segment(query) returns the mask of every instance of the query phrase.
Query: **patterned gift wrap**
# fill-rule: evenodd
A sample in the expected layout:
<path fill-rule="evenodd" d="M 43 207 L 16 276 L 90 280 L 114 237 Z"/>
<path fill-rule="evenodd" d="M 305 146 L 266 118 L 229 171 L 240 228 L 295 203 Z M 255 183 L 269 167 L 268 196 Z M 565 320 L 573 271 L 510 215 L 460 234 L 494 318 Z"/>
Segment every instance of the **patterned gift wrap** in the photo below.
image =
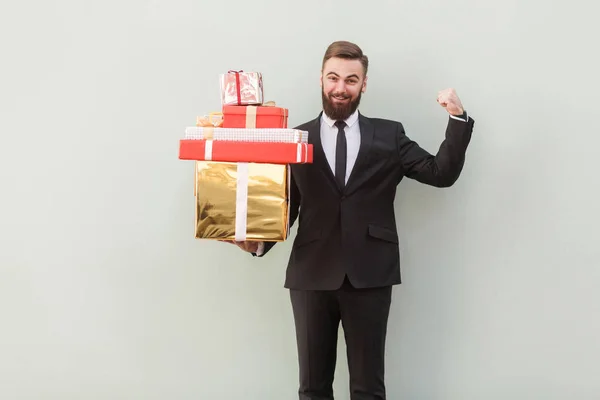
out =
<path fill-rule="evenodd" d="M 184 139 L 198 139 L 222 141 L 268 142 L 291 143 L 308 143 L 308 131 L 304 131 L 295 129 L 282 129 L 276 128 L 268 129 L 228 128 L 206 127 L 186 127 Z"/>

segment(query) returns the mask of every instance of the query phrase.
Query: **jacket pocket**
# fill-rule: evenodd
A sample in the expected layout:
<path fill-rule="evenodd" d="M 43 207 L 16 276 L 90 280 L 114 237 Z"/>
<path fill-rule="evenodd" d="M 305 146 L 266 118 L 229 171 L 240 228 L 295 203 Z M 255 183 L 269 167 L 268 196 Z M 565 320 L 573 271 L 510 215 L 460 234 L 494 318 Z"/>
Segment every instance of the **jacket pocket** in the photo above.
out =
<path fill-rule="evenodd" d="M 375 225 L 369 223 L 368 230 L 369 235 L 375 238 L 397 244 L 399 243 L 398 236 L 396 232 L 390 229 Z"/>

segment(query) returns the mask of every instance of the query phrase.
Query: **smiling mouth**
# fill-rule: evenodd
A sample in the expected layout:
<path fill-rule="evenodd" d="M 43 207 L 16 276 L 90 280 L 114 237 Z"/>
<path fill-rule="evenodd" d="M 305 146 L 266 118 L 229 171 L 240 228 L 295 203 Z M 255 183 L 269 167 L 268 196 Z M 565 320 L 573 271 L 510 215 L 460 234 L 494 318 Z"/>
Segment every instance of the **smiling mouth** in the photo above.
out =
<path fill-rule="evenodd" d="M 337 101 L 345 101 L 349 99 L 351 97 L 345 96 L 332 96 L 333 99 Z"/>

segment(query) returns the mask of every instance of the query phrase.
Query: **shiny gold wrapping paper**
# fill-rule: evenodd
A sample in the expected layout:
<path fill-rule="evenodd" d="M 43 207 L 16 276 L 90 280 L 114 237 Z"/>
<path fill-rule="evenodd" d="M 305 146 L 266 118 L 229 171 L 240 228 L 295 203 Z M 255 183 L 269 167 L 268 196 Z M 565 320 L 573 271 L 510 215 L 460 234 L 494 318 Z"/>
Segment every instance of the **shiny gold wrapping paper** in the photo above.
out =
<path fill-rule="evenodd" d="M 238 205 L 237 200 L 240 195 L 238 191 L 238 164 L 244 163 L 230 163 L 206 161 L 195 161 L 196 228 L 195 238 L 202 239 L 236 240 L 236 215 L 242 205 Z M 247 199 L 247 211 L 245 221 L 246 228 L 245 240 L 252 241 L 286 241 L 289 229 L 289 207 L 288 203 L 289 195 L 289 169 L 287 165 L 247 163 L 247 196 L 241 196 Z"/>

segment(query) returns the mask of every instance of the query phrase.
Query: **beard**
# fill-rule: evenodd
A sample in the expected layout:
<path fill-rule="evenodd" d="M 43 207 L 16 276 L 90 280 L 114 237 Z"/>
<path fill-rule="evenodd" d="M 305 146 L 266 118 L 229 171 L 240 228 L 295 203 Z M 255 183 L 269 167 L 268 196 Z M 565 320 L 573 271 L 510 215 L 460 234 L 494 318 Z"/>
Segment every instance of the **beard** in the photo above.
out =
<path fill-rule="evenodd" d="M 324 113 L 329 117 L 334 120 L 345 120 L 356 111 L 360 103 L 362 93 L 361 91 L 356 99 L 346 103 L 342 104 L 335 104 L 333 97 L 338 95 L 337 93 L 333 93 L 330 95 L 326 95 L 322 90 L 322 100 Z M 342 98 L 350 98 L 350 96 L 346 95 Z"/>

